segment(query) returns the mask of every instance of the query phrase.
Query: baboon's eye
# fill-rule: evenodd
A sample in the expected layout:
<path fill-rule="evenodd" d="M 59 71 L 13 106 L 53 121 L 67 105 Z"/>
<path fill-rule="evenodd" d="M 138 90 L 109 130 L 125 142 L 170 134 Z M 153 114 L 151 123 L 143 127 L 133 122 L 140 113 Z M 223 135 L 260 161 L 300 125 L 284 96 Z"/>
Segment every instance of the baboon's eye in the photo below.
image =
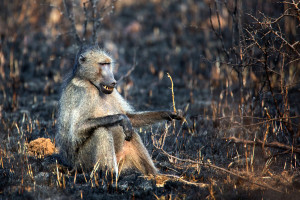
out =
<path fill-rule="evenodd" d="M 102 67 L 106 65 L 110 65 L 110 63 L 108 62 L 102 62 L 98 64 Z"/>
<path fill-rule="evenodd" d="M 79 58 L 81 62 L 85 62 L 86 58 L 84 56 L 80 55 L 80 58 Z"/>

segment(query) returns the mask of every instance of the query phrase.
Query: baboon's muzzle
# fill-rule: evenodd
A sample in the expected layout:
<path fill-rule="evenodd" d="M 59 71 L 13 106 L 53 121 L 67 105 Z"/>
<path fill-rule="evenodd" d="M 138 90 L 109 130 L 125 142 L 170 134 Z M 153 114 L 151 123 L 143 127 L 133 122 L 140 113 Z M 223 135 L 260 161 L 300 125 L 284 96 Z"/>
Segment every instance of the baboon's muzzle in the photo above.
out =
<path fill-rule="evenodd" d="M 116 81 L 114 77 L 113 72 L 111 70 L 110 65 L 106 65 L 102 67 L 102 80 L 100 84 L 101 93 L 102 91 L 105 94 L 111 94 L 113 91 L 116 85 Z"/>
<path fill-rule="evenodd" d="M 111 94 L 112 93 L 114 88 L 115 88 L 116 83 L 115 82 L 109 85 L 104 84 L 100 84 L 100 88 L 103 93 L 106 94 Z"/>

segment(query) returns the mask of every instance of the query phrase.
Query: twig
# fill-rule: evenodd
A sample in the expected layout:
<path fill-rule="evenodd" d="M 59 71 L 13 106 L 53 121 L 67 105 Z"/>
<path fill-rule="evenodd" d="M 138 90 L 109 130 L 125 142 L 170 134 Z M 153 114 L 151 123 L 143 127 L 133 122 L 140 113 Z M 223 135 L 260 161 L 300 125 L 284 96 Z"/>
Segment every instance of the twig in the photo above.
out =
<path fill-rule="evenodd" d="M 173 85 L 173 81 L 172 78 L 168 72 L 167 75 L 170 79 L 171 83 L 172 98 L 174 113 L 176 114 L 177 113 L 175 105 L 174 94 L 174 90 L 172 89 L 174 89 Z"/>
<path fill-rule="evenodd" d="M 123 74 L 117 82 L 118 82 L 118 83 L 122 81 L 122 80 L 126 78 L 132 73 L 136 66 L 137 65 L 133 65 L 124 76 Z"/>
<path fill-rule="evenodd" d="M 83 31 L 83 41 L 87 40 L 86 39 L 87 33 L 87 29 L 88 19 L 89 21 L 88 13 L 87 9 L 86 4 L 88 4 L 88 2 L 83 2 L 83 10 L 85 18 L 83 28 L 84 26 Z"/>
<path fill-rule="evenodd" d="M 188 159 L 182 159 L 175 156 L 171 155 L 164 150 L 160 148 L 158 148 L 154 143 L 154 147 L 158 149 L 164 154 L 170 158 L 175 159 L 182 162 L 187 162 L 195 164 L 204 166 L 205 167 L 210 167 L 226 173 L 230 174 L 246 181 L 250 183 L 261 187 L 270 189 L 277 192 L 282 193 L 282 191 L 280 190 L 267 185 L 258 183 L 255 182 L 250 180 L 250 179 L 239 174 L 228 170 L 224 168 L 217 166 L 213 164 L 201 162 L 196 161 Z"/>
<path fill-rule="evenodd" d="M 128 77 L 133 71 L 136 67 L 137 63 L 136 65 L 136 49 L 134 52 L 133 63 L 133 65 L 130 69 L 126 74 L 121 76 L 117 82 L 119 83 L 124 79 Z"/>
<path fill-rule="evenodd" d="M 90 0 L 90 2 L 92 6 L 92 23 L 93 27 L 92 34 L 92 38 L 93 44 L 96 44 L 97 31 L 96 24 L 96 12 L 97 14 L 96 0 Z"/>
<path fill-rule="evenodd" d="M 271 93 L 271 95 L 275 104 L 275 105 L 277 112 L 281 118 L 284 116 L 280 110 L 280 108 L 276 98 L 275 97 L 273 89 L 271 82 L 271 80 L 268 70 L 268 66 L 267 62 L 268 56 L 265 52 L 264 56 L 265 56 L 264 66 L 266 75 L 266 80 L 268 81 L 269 89 Z M 292 135 L 294 135 L 294 132 L 292 127 L 291 126 L 290 122 L 283 121 L 283 123 L 287 129 L 290 133 Z"/>
<path fill-rule="evenodd" d="M 256 144 L 263 145 L 266 147 L 278 148 L 288 150 L 293 152 L 300 153 L 300 149 L 296 147 L 290 146 L 277 142 L 265 143 L 262 141 L 258 139 L 257 139 L 254 141 L 241 139 L 234 137 L 225 137 L 222 139 L 229 140 L 230 140 L 235 143 L 244 144 L 249 144 L 253 145 Z"/>
<path fill-rule="evenodd" d="M 188 181 L 183 179 L 182 177 L 170 174 L 165 174 L 163 175 L 174 179 L 177 181 L 182 182 L 189 185 L 193 185 L 201 188 L 205 187 L 209 187 L 209 184 L 201 183 L 196 183 Z"/>
<path fill-rule="evenodd" d="M 92 172 L 90 174 L 90 179 L 92 179 L 95 173 L 99 168 L 100 167 L 101 159 L 98 159 L 98 160 L 94 166 Z"/>
<path fill-rule="evenodd" d="M 57 179 L 59 187 L 62 187 L 62 185 L 60 181 L 60 178 L 59 173 L 57 159 L 56 161 L 56 169 Z"/>
<path fill-rule="evenodd" d="M 66 12 L 66 15 L 65 16 L 70 20 L 71 24 L 72 34 L 73 32 L 77 45 L 79 45 L 79 47 L 82 43 L 79 36 L 77 32 L 74 18 L 73 9 L 73 5 L 71 6 L 71 9 L 69 9 L 67 4 L 66 1 L 67 0 L 63 0 L 64 7 Z M 75 3 L 73 2 L 72 2 L 72 4 Z"/>
<path fill-rule="evenodd" d="M 228 51 L 226 50 L 223 37 L 221 33 L 220 26 L 221 28 L 220 20 L 219 11 L 217 5 L 215 0 L 215 2 L 216 11 L 218 22 L 218 33 L 216 30 L 214 26 L 213 27 L 212 17 L 212 13 L 211 4 L 209 4 L 210 18 L 210 22 L 211 28 L 215 34 L 219 39 L 221 43 L 222 47 L 223 50 L 227 58 L 228 61 L 230 57 Z"/>

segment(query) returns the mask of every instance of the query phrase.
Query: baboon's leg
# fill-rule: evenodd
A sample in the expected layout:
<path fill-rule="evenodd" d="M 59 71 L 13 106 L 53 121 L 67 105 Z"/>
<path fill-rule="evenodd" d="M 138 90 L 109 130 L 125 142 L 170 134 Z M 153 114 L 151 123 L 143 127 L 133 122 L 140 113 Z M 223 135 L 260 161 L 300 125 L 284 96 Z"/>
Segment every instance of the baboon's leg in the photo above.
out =
<path fill-rule="evenodd" d="M 85 168 L 92 169 L 93 169 L 97 163 L 99 165 L 99 169 L 103 169 L 104 170 L 106 169 L 111 170 L 117 173 L 118 173 L 118 168 L 116 156 L 115 151 L 113 138 L 111 133 L 108 129 L 104 128 L 97 128 L 93 133 L 91 137 L 85 143 L 80 156 L 80 161 L 83 166 L 88 166 Z"/>
<path fill-rule="evenodd" d="M 143 144 L 140 137 L 137 133 L 134 133 L 132 139 L 129 141 L 124 141 L 124 144 L 122 150 L 117 153 L 117 159 L 119 166 L 119 171 L 124 170 L 130 168 L 135 168 L 137 169 L 144 174 L 148 175 L 152 174 L 154 175 L 158 173 L 158 171 L 154 165 L 154 164 L 147 150 Z"/>
<path fill-rule="evenodd" d="M 100 166 L 101 169 L 105 169 L 107 167 L 109 170 L 113 170 L 114 172 L 118 173 L 118 168 L 116 156 L 114 147 L 114 143 L 113 138 L 111 132 L 104 128 L 100 128 L 95 131 L 95 136 L 96 138 L 94 146 L 97 150 L 96 151 L 96 162 L 99 162 Z"/>

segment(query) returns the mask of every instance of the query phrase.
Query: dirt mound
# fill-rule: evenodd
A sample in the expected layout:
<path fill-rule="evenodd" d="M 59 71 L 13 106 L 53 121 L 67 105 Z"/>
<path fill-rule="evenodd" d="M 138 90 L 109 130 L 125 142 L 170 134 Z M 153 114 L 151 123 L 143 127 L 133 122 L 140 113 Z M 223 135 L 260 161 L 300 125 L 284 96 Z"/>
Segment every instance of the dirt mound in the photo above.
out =
<path fill-rule="evenodd" d="M 49 138 L 39 138 L 30 142 L 27 146 L 27 151 L 30 156 L 35 156 L 41 158 L 48 155 L 51 155 L 56 152 L 55 146 L 51 141 Z"/>

